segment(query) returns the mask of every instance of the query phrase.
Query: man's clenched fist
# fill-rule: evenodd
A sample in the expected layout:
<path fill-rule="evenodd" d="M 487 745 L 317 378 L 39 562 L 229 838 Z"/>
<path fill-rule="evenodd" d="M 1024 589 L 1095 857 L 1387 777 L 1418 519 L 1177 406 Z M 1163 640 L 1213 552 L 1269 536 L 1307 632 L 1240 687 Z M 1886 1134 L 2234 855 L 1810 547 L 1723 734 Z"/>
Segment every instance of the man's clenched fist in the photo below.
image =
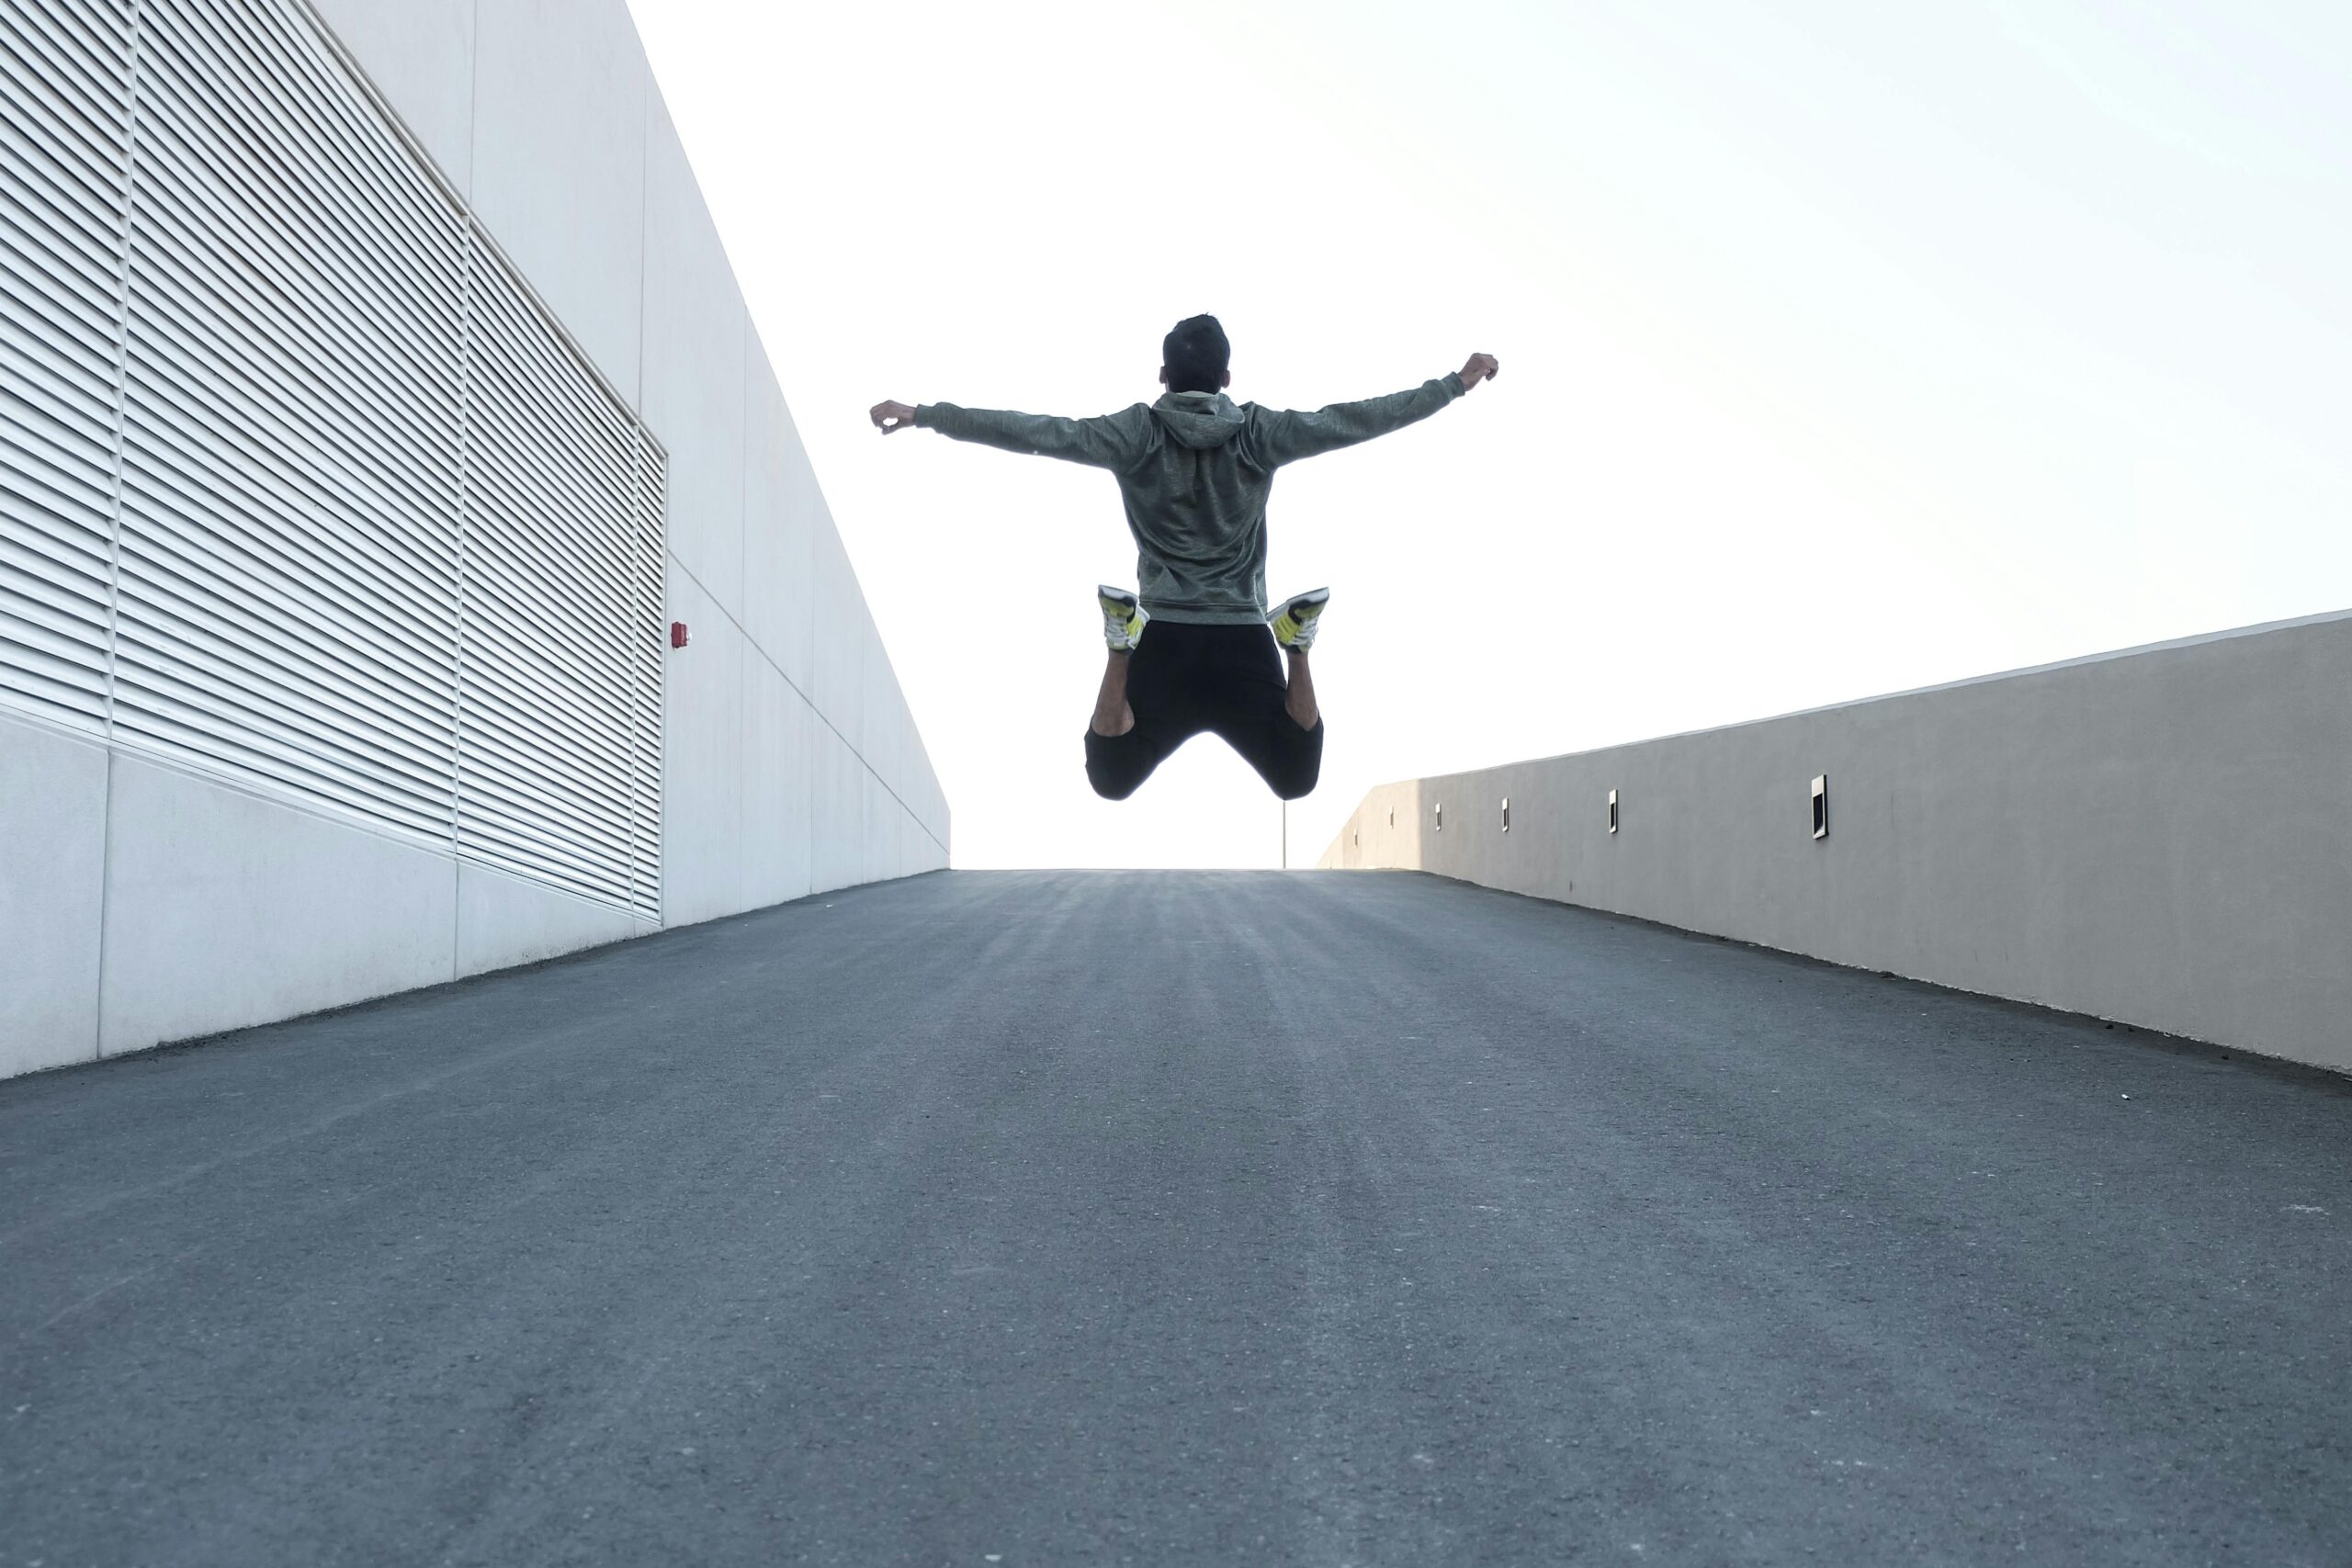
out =
<path fill-rule="evenodd" d="M 913 407 L 893 400 L 887 400 L 874 406 L 869 413 L 874 424 L 886 434 L 912 427 L 915 411 Z"/>
<path fill-rule="evenodd" d="M 1481 353 L 1472 355 L 1460 372 L 1465 391 L 1478 384 L 1483 379 L 1493 378 L 1498 375 L 1498 364 L 1494 355 Z"/>

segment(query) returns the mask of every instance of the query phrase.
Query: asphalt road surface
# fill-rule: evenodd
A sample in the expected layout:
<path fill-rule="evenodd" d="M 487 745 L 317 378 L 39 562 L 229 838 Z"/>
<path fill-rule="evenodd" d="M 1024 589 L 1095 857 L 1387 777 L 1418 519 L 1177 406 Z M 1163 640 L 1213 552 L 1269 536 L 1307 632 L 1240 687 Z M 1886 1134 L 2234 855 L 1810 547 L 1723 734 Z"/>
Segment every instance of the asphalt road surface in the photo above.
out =
<path fill-rule="evenodd" d="M 821 1564 L 1951 1562 L 2342 1564 L 2352 1561 L 2352 1091 L 2343 1083 L 2102 1026 L 1410 874 L 955 873 L 850 892 L 197 1046 L 0 1083 L 0 1564 Z"/>

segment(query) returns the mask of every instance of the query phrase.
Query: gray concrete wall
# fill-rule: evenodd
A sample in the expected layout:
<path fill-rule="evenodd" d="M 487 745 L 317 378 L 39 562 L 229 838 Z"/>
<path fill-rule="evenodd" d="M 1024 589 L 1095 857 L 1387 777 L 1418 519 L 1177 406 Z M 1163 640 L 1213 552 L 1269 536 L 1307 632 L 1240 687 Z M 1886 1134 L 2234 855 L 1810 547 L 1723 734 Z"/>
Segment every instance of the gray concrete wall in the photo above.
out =
<path fill-rule="evenodd" d="M 318 13 L 406 128 L 669 455 L 666 577 L 670 618 L 688 623 L 692 640 L 666 667 L 662 924 L 695 922 L 842 886 L 920 873 L 948 863 L 948 806 L 621 0 L 321 0 Z M 358 822 L 0 709 L 0 1075 L 94 1058 L 494 969 L 658 929 L 620 910 L 374 832 Z"/>
<path fill-rule="evenodd" d="M 2352 1070 L 2352 612 L 2167 644 L 1689 735 L 1382 786 L 1370 793 L 1322 858 L 1323 866 L 1411 868 L 2334 1068 Z M 1810 783 L 1828 778 L 1829 834 L 1813 838 Z M 1620 793 L 1619 832 L 1607 831 L 1607 795 Z"/>

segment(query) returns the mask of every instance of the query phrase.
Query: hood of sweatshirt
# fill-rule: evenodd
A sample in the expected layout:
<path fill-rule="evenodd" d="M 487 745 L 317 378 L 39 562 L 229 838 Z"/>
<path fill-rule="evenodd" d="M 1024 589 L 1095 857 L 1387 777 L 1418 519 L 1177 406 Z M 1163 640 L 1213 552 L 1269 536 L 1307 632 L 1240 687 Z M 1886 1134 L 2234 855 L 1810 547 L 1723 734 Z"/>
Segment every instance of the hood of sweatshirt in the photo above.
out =
<path fill-rule="evenodd" d="M 1246 417 L 1238 407 L 1223 392 L 1170 392 L 1151 405 L 1151 412 L 1180 444 L 1196 450 L 1210 449 L 1227 443 L 1244 427 Z"/>

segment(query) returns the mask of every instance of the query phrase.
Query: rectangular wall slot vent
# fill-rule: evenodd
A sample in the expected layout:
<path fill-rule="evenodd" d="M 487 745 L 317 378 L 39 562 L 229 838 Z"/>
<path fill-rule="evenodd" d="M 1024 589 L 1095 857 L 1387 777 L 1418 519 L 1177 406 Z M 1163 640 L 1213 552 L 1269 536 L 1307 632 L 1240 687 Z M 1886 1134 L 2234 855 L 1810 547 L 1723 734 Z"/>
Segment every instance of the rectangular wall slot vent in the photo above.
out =
<path fill-rule="evenodd" d="M 1816 840 L 1826 839 L 1828 832 L 1827 800 L 1827 783 L 1826 774 L 1813 778 L 1811 785 L 1812 837 Z"/>
<path fill-rule="evenodd" d="M 1618 833 L 1620 825 L 1620 805 L 1619 791 L 1612 789 L 1608 792 L 1607 802 L 1607 831 L 1612 835 Z"/>
<path fill-rule="evenodd" d="M 1434 808 L 1435 830 L 1442 832 L 1443 829 L 1443 808 L 1442 803 L 1435 803 Z"/>
<path fill-rule="evenodd" d="M 0 105 L 11 134 L 0 165 L 0 702 L 642 915 L 659 914 L 663 456 L 326 38 L 303 0 L 43 0 L 0 6 Z"/>
<path fill-rule="evenodd" d="M 1502 797 L 1500 808 L 1500 820 L 1501 831 L 1507 834 L 1510 829 L 1510 806 L 1509 797 Z"/>

